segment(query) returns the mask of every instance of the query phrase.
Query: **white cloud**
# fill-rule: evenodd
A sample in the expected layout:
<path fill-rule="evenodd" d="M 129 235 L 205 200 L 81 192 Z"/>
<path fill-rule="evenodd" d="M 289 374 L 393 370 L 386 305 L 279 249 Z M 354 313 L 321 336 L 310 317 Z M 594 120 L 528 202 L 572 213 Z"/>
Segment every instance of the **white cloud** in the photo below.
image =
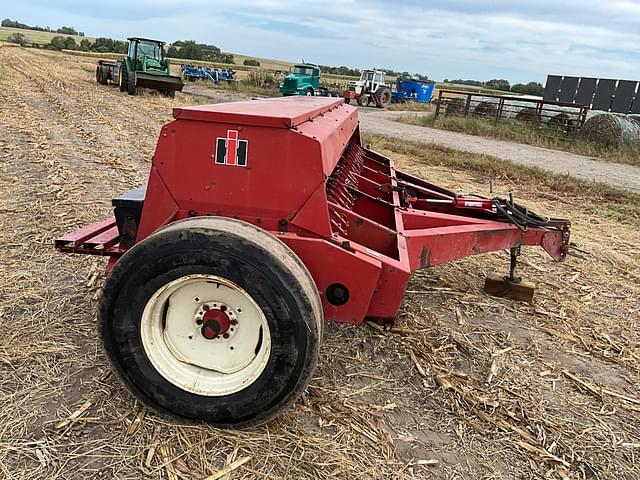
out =
<path fill-rule="evenodd" d="M 640 37 L 637 26 L 640 10 L 640 2 L 617 0 L 607 2 L 538 0 L 480 2 L 468 0 L 439 1 L 401 0 L 393 2 L 386 0 L 370 1 L 352 0 L 313 2 L 262 0 L 230 1 L 185 0 L 176 4 L 175 0 L 138 0 L 134 2 L 114 0 L 93 6 L 79 0 L 60 0 L 54 5 L 43 0 L 7 6 L 7 16 L 26 22 L 52 25 L 69 24 L 89 34 L 122 37 L 135 34 L 157 37 L 167 40 L 192 39 L 217 45 L 225 50 L 296 61 L 302 58 L 324 64 L 362 67 L 379 66 L 428 74 L 437 79 L 458 77 L 482 79 L 501 77 L 514 81 L 543 80 L 548 73 L 572 74 L 619 78 L 639 78 L 636 59 L 640 58 Z"/>

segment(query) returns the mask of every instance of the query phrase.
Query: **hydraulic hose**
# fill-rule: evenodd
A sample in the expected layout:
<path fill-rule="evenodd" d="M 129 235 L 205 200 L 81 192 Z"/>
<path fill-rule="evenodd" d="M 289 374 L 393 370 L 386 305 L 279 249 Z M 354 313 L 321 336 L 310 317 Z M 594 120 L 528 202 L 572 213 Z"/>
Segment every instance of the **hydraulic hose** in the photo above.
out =
<path fill-rule="evenodd" d="M 505 220 L 516 225 L 521 231 L 526 231 L 529 226 L 538 227 L 555 228 L 559 229 L 566 225 L 566 221 L 547 218 L 541 216 L 516 203 L 509 200 L 497 197 L 493 199 L 493 203 L 500 217 Z"/>

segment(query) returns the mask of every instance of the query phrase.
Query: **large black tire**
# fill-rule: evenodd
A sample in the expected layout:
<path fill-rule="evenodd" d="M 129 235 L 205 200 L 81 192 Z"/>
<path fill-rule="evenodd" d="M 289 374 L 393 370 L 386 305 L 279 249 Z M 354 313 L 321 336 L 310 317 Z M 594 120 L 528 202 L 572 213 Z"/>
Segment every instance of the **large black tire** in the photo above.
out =
<path fill-rule="evenodd" d="M 121 92 L 124 92 L 128 90 L 127 86 L 127 82 L 128 78 L 126 64 L 123 62 L 121 65 L 119 72 L 119 88 Z"/>
<path fill-rule="evenodd" d="M 314 92 L 313 88 L 308 88 L 305 93 L 307 97 L 308 96 L 314 96 Z"/>
<path fill-rule="evenodd" d="M 365 107 L 369 105 L 369 96 L 368 94 L 364 94 L 357 98 L 357 102 L 359 106 Z"/>
<path fill-rule="evenodd" d="M 96 70 L 96 80 L 99 84 L 103 85 L 107 85 L 108 83 L 107 74 L 106 69 L 101 66 L 102 65 L 97 65 Z"/>
<path fill-rule="evenodd" d="M 245 222 L 221 217 L 199 217 L 176 222 L 162 229 L 130 249 L 117 263 L 105 283 L 99 311 L 100 336 L 107 356 L 123 382 L 140 402 L 161 414 L 186 421 L 203 421 L 219 427 L 243 428 L 267 422 L 291 405 L 303 392 L 311 378 L 317 361 L 323 328 L 322 306 L 315 284 L 304 264 L 285 244 L 269 233 Z M 192 393 L 175 385 L 158 372 L 147 355 L 141 329 L 143 311 L 152 297 L 173 282 L 180 281 L 190 275 L 213 275 L 226 279 L 242 288 L 255 302 L 266 318 L 271 348 L 265 367 L 254 381 L 237 392 L 222 396 L 205 396 Z"/>
<path fill-rule="evenodd" d="M 391 103 L 391 90 L 387 87 L 381 86 L 375 91 L 376 106 L 383 107 Z"/>
<path fill-rule="evenodd" d="M 127 77 L 127 93 L 130 95 L 136 95 L 136 76 L 135 71 L 126 71 Z"/>

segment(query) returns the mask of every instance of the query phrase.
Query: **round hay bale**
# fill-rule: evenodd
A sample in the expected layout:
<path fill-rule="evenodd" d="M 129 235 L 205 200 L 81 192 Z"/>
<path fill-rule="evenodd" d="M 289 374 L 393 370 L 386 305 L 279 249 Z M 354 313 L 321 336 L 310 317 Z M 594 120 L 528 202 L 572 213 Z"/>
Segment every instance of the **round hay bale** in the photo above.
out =
<path fill-rule="evenodd" d="M 640 121 L 634 117 L 607 113 L 602 113 L 593 116 L 586 121 L 580 131 L 580 138 L 593 143 L 610 146 L 640 146 Z"/>
<path fill-rule="evenodd" d="M 462 97 L 456 97 L 449 100 L 447 104 L 445 114 L 446 116 L 453 115 L 460 115 L 464 114 L 465 107 L 466 103 Z"/>
<path fill-rule="evenodd" d="M 495 116 L 497 112 L 497 106 L 495 102 L 485 101 L 481 101 L 473 110 L 473 114 L 479 116 Z"/>
<path fill-rule="evenodd" d="M 517 112 L 516 120 L 528 122 L 537 123 L 540 121 L 540 116 L 537 109 L 533 107 L 526 107 Z"/>

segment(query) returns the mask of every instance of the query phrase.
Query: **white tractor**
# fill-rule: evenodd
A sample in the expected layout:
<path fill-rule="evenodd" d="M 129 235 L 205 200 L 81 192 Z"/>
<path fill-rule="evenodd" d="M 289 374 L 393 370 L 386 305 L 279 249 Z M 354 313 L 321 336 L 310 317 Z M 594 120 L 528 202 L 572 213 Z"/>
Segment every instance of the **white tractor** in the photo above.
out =
<path fill-rule="evenodd" d="M 391 90 L 389 86 L 385 84 L 385 72 L 376 70 L 363 70 L 358 81 L 351 81 L 347 83 L 347 88 L 344 92 L 345 103 L 349 103 L 352 99 L 356 99 L 359 106 L 367 106 L 371 104 L 381 108 L 391 102 Z"/>

